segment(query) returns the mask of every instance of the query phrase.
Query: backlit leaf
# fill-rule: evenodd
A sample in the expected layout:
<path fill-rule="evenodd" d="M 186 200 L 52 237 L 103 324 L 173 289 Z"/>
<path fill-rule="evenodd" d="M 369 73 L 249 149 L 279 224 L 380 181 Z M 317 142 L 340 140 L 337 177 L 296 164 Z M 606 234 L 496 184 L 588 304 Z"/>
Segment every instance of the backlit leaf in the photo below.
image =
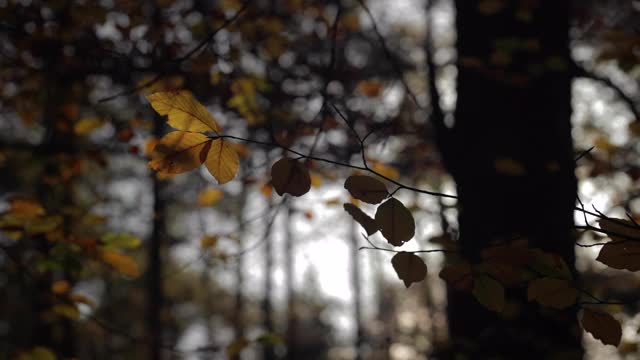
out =
<path fill-rule="evenodd" d="M 304 164 L 296 160 L 284 157 L 272 165 L 271 172 L 272 184 L 277 193 L 281 195 L 288 193 L 294 196 L 301 196 L 310 191 L 311 181 L 308 169 Z"/>
<path fill-rule="evenodd" d="M 213 132 L 217 134 L 220 132 L 220 128 L 208 110 L 194 98 L 192 94 L 188 91 L 180 90 L 182 91 L 176 91 L 158 92 L 147 96 L 147 98 L 153 108 L 161 115 L 166 115 L 168 118 L 168 124 L 178 130 L 193 132 Z"/>
<path fill-rule="evenodd" d="M 528 301 L 536 301 L 541 305 L 557 309 L 563 309 L 571 306 L 575 304 L 577 299 L 577 291 L 567 280 L 551 278 L 546 277 L 533 280 L 529 284 L 527 292 Z"/>
<path fill-rule="evenodd" d="M 197 198 L 197 202 L 198 206 L 203 207 L 208 207 L 213 205 L 223 198 L 224 194 L 222 190 L 214 188 L 209 187 L 198 194 Z"/>
<path fill-rule="evenodd" d="M 74 124 L 74 133 L 81 136 L 90 134 L 92 132 L 103 125 L 101 119 L 94 117 L 88 117 L 80 120 Z"/>
<path fill-rule="evenodd" d="M 139 247 L 141 243 L 141 239 L 134 235 L 127 233 L 120 233 L 110 232 L 105 234 L 101 237 L 101 241 L 108 247 L 113 248 L 124 248 L 131 249 Z"/>
<path fill-rule="evenodd" d="M 200 243 L 201 248 L 204 249 L 215 247 L 218 241 L 218 236 L 206 235 L 201 238 Z"/>
<path fill-rule="evenodd" d="M 365 230 L 369 236 L 373 234 L 378 231 L 378 225 L 375 220 L 361 210 L 361 209 L 354 205 L 349 203 L 343 204 L 344 210 L 352 216 L 354 220 L 360 224 Z"/>
<path fill-rule="evenodd" d="M 398 276 L 404 283 L 407 288 L 413 283 L 423 281 L 427 274 L 427 267 L 423 260 L 418 256 L 412 253 L 406 252 L 399 252 L 391 260 L 393 267 Z"/>
<path fill-rule="evenodd" d="M 494 279 L 486 275 L 474 276 L 472 295 L 476 298 L 477 301 L 488 309 L 492 311 L 500 313 L 504 310 L 505 302 L 505 291 L 503 285 Z"/>
<path fill-rule="evenodd" d="M 612 345 L 617 347 L 620 343 L 622 334 L 622 329 L 620 324 L 614 317 L 607 313 L 600 311 L 587 308 L 584 308 L 581 322 L 584 329 L 605 345 Z"/>
<path fill-rule="evenodd" d="M 218 182 L 219 184 L 223 184 L 233 180 L 237 174 L 239 167 L 239 156 L 229 142 L 221 138 L 219 138 L 212 141 L 211 145 L 206 158 L 205 165 L 209 171 Z"/>
<path fill-rule="evenodd" d="M 54 294 L 58 295 L 62 295 L 66 293 L 70 290 L 71 287 L 69 282 L 65 280 L 59 280 L 54 282 L 51 286 L 51 290 Z"/>
<path fill-rule="evenodd" d="M 351 175 L 345 182 L 344 186 L 354 198 L 358 199 L 371 204 L 377 204 L 383 201 L 388 195 L 388 191 L 384 183 L 372 177 L 363 175 Z"/>
<path fill-rule="evenodd" d="M 381 232 L 391 245 L 396 246 L 400 246 L 411 239 L 415 233 L 415 222 L 411 213 L 401 202 L 394 198 L 391 198 L 379 206 L 375 215 L 375 219 L 379 226 Z"/>
<path fill-rule="evenodd" d="M 596 259 L 604 264 L 616 269 L 623 269 L 631 271 L 640 271 L 640 242 L 627 240 L 627 241 L 615 243 L 608 243 L 603 246 L 602 247 L 598 256 Z"/>
<path fill-rule="evenodd" d="M 122 274 L 134 278 L 139 276 L 140 272 L 137 264 L 134 259 L 128 256 L 114 251 L 108 250 L 102 250 L 101 253 L 101 257 L 104 262 L 112 267 L 117 271 Z"/>
<path fill-rule="evenodd" d="M 212 142 L 208 137 L 202 134 L 179 131 L 175 131 L 167 134 L 158 142 L 153 151 L 149 165 L 151 168 L 159 172 L 169 174 L 177 174 L 192 170 L 198 167 L 205 161 Z"/>

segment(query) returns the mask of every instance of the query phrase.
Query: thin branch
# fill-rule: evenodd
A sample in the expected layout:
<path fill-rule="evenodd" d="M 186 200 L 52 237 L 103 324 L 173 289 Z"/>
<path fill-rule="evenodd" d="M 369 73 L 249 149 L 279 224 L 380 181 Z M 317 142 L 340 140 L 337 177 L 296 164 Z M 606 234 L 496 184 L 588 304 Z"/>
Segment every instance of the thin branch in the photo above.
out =
<path fill-rule="evenodd" d="M 576 64 L 575 67 L 575 74 L 577 77 L 581 77 L 596 81 L 608 87 L 614 91 L 621 101 L 625 103 L 635 118 L 634 121 L 640 121 L 640 112 L 636 106 L 635 101 L 630 97 L 616 84 L 610 79 L 606 77 L 600 76 L 594 73 L 590 72 Z"/>

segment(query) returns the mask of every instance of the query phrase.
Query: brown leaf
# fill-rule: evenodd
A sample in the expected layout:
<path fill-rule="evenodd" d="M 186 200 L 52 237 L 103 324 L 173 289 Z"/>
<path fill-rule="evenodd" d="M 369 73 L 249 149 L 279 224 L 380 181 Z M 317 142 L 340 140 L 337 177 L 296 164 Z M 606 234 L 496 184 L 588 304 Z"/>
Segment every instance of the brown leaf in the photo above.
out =
<path fill-rule="evenodd" d="M 608 243 L 602 247 L 598 256 L 596 259 L 604 264 L 616 269 L 625 269 L 631 271 L 640 271 L 640 242 L 633 241 L 629 241 Z"/>
<path fill-rule="evenodd" d="M 456 289 L 464 291 L 471 291 L 473 287 L 473 276 L 471 267 L 468 263 L 459 264 L 451 265 L 444 267 L 440 272 L 439 277 L 445 281 L 448 285 Z"/>
<path fill-rule="evenodd" d="M 472 292 L 477 301 L 488 309 L 492 311 L 500 313 L 504 310 L 505 302 L 505 293 L 503 285 L 494 279 L 486 275 L 479 275 L 474 277 L 474 283 Z"/>
<path fill-rule="evenodd" d="M 274 163 L 271 169 L 272 184 L 277 193 L 281 195 L 288 193 L 294 196 L 302 196 L 310 190 L 311 185 L 311 181 L 308 169 L 304 164 L 296 160 L 284 157 Z"/>
<path fill-rule="evenodd" d="M 371 204 L 377 204 L 383 201 L 388 195 L 388 191 L 384 183 L 372 177 L 363 175 L 351 175 L 345 182 L 344 186 L 354 198 L 358 199 Z"/>
<path fill-rule="evenodd" d="M 394 198 L 391 198 L 378 207 L 375 217 L 375 219 L 379 226 L 381 232 L 391 245 L 396 246 L 400 246 L 411 239 L 415 233 L 415 222 L 411 213 L 401 202 Z"/>
<path fill-rule="evenodd" d="M 203 134 L 179 131 L 174 131 L 166 135 L 158 142 L 153 151 L 149 165 L 152 169 L 165 174 L 177 174 L 192 170 L 200 166 L 205 160 L 211 144 L 211 140 Z"/>
<path fill-rule="evenodd" d="M 423 260 L 418 256 L 412 253 L 406 252 L 399 252 L 391 260 L 393 267 L 400 279 L 404 281 L 405 286 L 408 288 L 412 283 L 424 280 L 427 274 L 427 267 Z"/>
<path fill-rule="evenodd" d="M 587 308 L 584 308 L 582 319 L 582 325 L 585 331 L 589 332 L 592 335 L 606 345 L 612 345 L 617 347 L 620 343 L 622 334 L 622 329 L 620 324 L 614 317 L 607 313 Z"/>
<path fill-rule="evenodd" d="M 365 230 L 369 236 L 377 232 L 379 229 L 378 225 L 375 220 L 361 210 L 361 209 L 354 205 L 349 203 L 343 204 L 344 210 L 352 216 L 354 220 L 360 224 Z"/>
<path fill-rule="evenodd" d="M 529 283 L 527 294 L 529 301 L 535 301 L 544 306 L 545 306 L 557 309 L 564 309 L 575 304 L 577 299 L 577 291 L 567 280 L 551 278 L 539 278 L 534 280 Z"/>
<path fill-rule="evenodd" d="M 600 228 L 606 232 L 613 240 L 622 240 L 631 238 L 635 238 L 640 239 L 640 227 L 636 226 L 633 222 L 624 219 L 610 218 L 604 218 L 599 220 L 599 224 Z"/>

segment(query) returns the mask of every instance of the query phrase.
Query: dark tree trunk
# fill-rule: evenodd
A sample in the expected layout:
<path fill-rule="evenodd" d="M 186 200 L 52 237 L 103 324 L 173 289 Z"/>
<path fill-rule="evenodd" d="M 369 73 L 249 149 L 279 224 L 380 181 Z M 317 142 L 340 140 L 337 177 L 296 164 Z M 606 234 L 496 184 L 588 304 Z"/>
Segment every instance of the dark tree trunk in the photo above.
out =
<path fill-rule="evenodd" d="M 439 139 L 446 165 L 456 181 L 459 198 L 460 245 L 463 257 L 472 262 L 479 261 L 481 250 L 494 241 L 511 239 L 515 236 L 527 237 L 530 246 L 561 255 L 573 269 L 574 259 L 573 210 L 576 198 L 576 184 L 570 123 L 571 81 L 569 74 L 569 1 L 510 1 L 495 13 L 482 13 L 476 1 L 457 1 L 458 67 L 455 125 L 449 129 L 440 124 Z M 527 302 L 525 292 L 521 289 L 507 293 L 508 299 L 517 301 L 522 307 L 514 319 L 506 320 L 501 316 L 486 310 L 467 293 L 452 292 L 449 297 L 449 322 L 454 354 L 466 353 L 472 358 L 489 358 L 493 356 L 545 359 L 560 356 L 565 359 L 582 356 L 575 308 L 564 311 L 545 311 Z M 506 174 L 496 169 L 496 160 L 510 159 L 523 166 L 524 174 Z M 500 48 L 500 41 L 517 44 L 515 49 Z"/>
<path fill-rule="evenodd" d="M 362 348 L 364 341 L 364 330 L 362 322 L 362 295 L 360 269 L 359 252 L 359 244 L 360 236 L 357 231 L 359 231 L 359 227 L 355 221 L 352 221 L 350 225 L 350 236 L 351 254 L 350 258 L 351 266 L 351 285 L 354 297 L 353 304 L 353 313 L 355 325 L 355 338 L 354 345 L 356 353 L 354 359 L 358 360 L 362 359 Z"/>
<path fill-rule="evenodd" d="M 164 295 L 162 284 L 162 270 L 163 266 L 162 257 L 162 250 L 165 224 L 164 213 L 165 208 L 162 193 L 163 183 L 152 173 L 153 181 L 153 195 L 154 199 L 153 212 L 153 226 L 148 246 L 147 259 L 148 263 L 147 272 L 146 327 L 147 325 L 148 348 L 147 352 L 148 359 L 159 360 L 162 358 L 162 324 L 161 317 L 163 309 Z M 154 135 L 159 138 L 162 134 L 162 122 L 160 118 L 156 118 L 154 125 Z"/>

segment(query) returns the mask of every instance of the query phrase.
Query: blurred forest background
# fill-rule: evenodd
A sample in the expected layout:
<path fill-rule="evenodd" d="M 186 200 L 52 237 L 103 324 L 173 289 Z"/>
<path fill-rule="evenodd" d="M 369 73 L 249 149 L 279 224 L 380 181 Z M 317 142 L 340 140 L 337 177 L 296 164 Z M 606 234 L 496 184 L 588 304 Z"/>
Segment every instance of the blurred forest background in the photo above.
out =
<path fill-rule="evenodd" d="M 460 67 L 507 66 L 539 50 L 539 43 L 515 38 L 494 39 L 494 51 L 488 59 L 459 58 L 456 46 L 456 10 L 454 1 L 385 0 L 220 0 L 76 1 L 0 0 L 0 358 L 5 359 L 225 359 L 428 359 L 451 342 L 447 311 L 447 287 L 437 274 L 445 262 L 444 253 L 428 254 L 428 278 L 406 289 L 392 269 L 389 252 L 366 249 L 361 227 L 344 212 L 342 204 L 353 201 L 342 186 L 351 169 L 321 161 L 308 161 L 313 189 L 303 197 L 277 196 L 270 183 L 270 168 L 284 150 L 259 143 L 276 143 L 311 156 L 342 163 L 358 163 L 360 145 L 350 132 L 368 133 L 366 155 L 374 171 L 403 184 L 454 195 L 457 186 L 443 164 L 432 114 L 437 107 L 448 125 L 457 102 L 456 80 Z M 570 10 L 570 64 L 549 58 L 531 73 L 562 71 L 572 77 L 571 120 L 575 154 L 585 154 L 577 163 L 578 194 L 584 206 L 617 217 L 640 217 L 640 62 L 640 2 L 628 0 L 596 1 L 580 0 Z M 153 172 L 147 165 L 155 143 L 170 129 L 145 98 L 150 93 L 178 89 L 188 90 L 208 108 L 225 133 L 249 140 L 233 142 L 242 162 L 236 179 L 220 187 L 205 168 L 175 176 Z M 627 303 L 607 307 L 624 325 L 620 347 L 605 346 L 586 333 L 582 335 L 587 359 L 638 359 L 640 339 L 640 278 L 630 272 L 609 269 L 594 260 L 598 247 L 576 249 L 576 266 L 590 292 Z M 416 219 L 415 241 L 402 247 L 404 251 L 454 247 L 459 227 L 456 200 L 406 190 L 397 194 Z M 492 17 L 506 6 L 507 0 L 470 1 L 480 16 Z M 523 23 L 543 0 L 513 0 Z M 580 242 L 599 241 L 599 235 L 585 231 Z M 473 153 L 480 150 L 470 145 L 456 151 Z M 576 211 L 575 222 L 583 221 L 583 214 Z"/>

